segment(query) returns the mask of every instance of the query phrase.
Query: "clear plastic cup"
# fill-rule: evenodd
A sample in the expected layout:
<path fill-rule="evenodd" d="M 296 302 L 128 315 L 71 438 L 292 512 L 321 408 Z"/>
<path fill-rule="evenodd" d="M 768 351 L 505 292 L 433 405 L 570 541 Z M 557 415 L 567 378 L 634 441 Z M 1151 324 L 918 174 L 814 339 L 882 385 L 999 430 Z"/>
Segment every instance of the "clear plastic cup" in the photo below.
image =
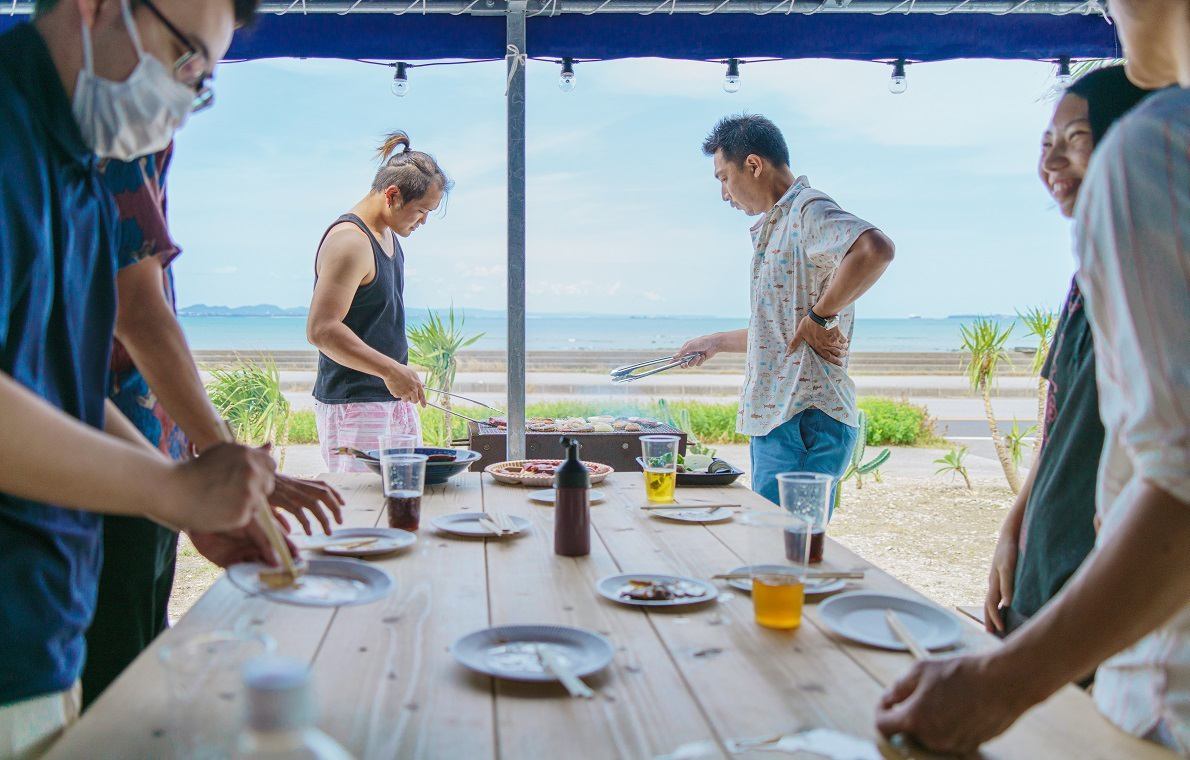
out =
<path fill-rule="evenodd" d="M 805 553 L 798 559 L 789 559 L 788 543 L 791 535 L 801 537 L 801 546 L 808 548 L 811 525 L 807 521 L 785 512 L 766 511 L 746 514 L 742 520 L 747 529 L 748 571 L 751 578 L 751 592 L 756 622 L 763 627 L 784 630 L 796 629 L 800 626 L 804 601 L 804 578 L 808 565 Z"/>
<path fill-rule="evenodd" d="M 379 455 L 390 454 L 414 454 L 417 446 L 418 440 L 417 436 L 409 434 L 399 433 L 401 434 L 387 434 L 381 437 L 379 443 Z"/>
<path fill-rule="evenodd" d="M 640 437 L 644 463 L 644 480 L 647 499 L 651 502 L 660 503 L 673 503 L 676 487 L 676 474 L 679 438 L 675 436 L 661 435 L 648 435 Z"/>
<path fill-rule="evenodd" d="M 381 463 L 385 500 L 385 507 L 390 527 L 411 531 L 415 531 L 419 528 L 421 499 L 424 492 L 425 478 L 426 455 L 407 453 L 392 453 L 384 452 L 381 457 Z"/>
<path fill-rule="evenodd" d="M 801 472 L 790 472 L 777 475 L 781 506 L 790 514 L 800 518 L 810 525 L 807 548 L 796 543 L 799 539 L 796 535 L 791 538 L 789 551 L 791 560 L 797 559 L 808 551 L 808 563 L 818 563 L 823 560 L 831 490 L 834 480 L 831 476 L 819 473 Z"/>

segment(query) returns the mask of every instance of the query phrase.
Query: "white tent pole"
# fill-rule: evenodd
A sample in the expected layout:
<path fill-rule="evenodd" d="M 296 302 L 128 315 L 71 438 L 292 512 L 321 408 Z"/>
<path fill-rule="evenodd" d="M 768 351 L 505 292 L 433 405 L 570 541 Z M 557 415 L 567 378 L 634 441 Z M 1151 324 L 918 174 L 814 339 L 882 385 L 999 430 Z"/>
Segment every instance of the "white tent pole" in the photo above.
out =
<path fill-rule="evenodd" d="M 524 459 L 526 452 L 525 426 L 526 388 L 526 160 L 525 148 L 526 104 L 525 52 L 526 48 L 526 0 L 512 0 L 508 4 L 506 19 L 507 64 L 508 74 L 506 99 L 507 103 L 507 406 L 508 415 L 507 438 L 507 458 L 511 460 Z"/>

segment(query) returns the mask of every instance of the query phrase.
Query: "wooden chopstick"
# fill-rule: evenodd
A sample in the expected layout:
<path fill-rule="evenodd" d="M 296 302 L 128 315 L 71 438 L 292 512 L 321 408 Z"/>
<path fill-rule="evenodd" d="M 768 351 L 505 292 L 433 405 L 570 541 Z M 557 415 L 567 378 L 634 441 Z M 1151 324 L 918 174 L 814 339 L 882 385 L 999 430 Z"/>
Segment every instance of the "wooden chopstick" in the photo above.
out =
<path fill-rule="evenodd" d="M 644 505 L 639 508 L 646 511 L 669 510 L 692 510 L 705 509 L 711 511 L 722 508 L 741 508 L 740 504 L 702 504 L 678 504 L 656 505 Z"/>
<path fill-rule="evenodd" d="M 338 541 L 331 541 L 315 546 L 315 548 L 322 549 L 354 549 L 370 545 L 378 541 L 380 537 L 371 537 L 369 538 L 343 539 Z"/>
<path fill-rule="evenodd" d="M 914 637 L 894 610 L 886 608 L 885 613 L 886 621 L 890 629 L 895 635 L 909 650 L 916 660 L 921 660 L 929 659 L 930 655 L 927 649 Z"/>
<path fill-rule="evenodd" d="M 796 573 L 796 568 L 789 567 L 789 575 L 798 575 L 803 578 L 818 580 L 862 580 L 865 576 L 864 571 L 810 571 L 803 573 Z M 745 580 L 753 577 L 752 573 L 726 573 L 713 575 L 712 579 L 729 580 Z"/>
<path fill-rule="evenodd" d="M 552 673 L 556 676 L 572 697 L 590 699 L 595 696 L 594 691 L 588 686 L 546 646 L 537 645 L 536 652 L 541 663 Z"/>
<path fill-rule="evenodd" d="M 271 507 L 266 500 L 258 504 L 254 518 L 260 528 L 265 534 L 271 546 L 281 562 L 284 569 L 294 580 L 298 577 L 298 572 L 287 543 L 280 530 L 271 511 Z M 222 438 L 224 443 L 236 443 L 229 421 L 222 419 Z"/>

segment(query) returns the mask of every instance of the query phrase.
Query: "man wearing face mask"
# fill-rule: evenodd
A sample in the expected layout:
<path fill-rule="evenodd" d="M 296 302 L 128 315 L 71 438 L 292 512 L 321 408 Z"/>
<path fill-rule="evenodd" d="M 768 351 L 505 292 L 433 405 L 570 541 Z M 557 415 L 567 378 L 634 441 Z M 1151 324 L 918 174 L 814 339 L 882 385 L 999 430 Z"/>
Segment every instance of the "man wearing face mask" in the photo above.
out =
<path fill-rule="evenodd" d="M 194 65 L 193 60 L 218 61 L 228 49 L 235 24 L 249 19 L 257 3 L 248 0 L 61 0 L 38 3 L 38 19 L 0 36 L 0 236 L 0 487 L 0 641 L 6 662 L 0 670 L 0 757 L 25 757 L 39 753 L 77 713 L 77 683 L 84 656 L 83 635 L 93 613 L 101 554 L 99 513 L 147 516 L 162 524 L 188 530 L 200 551 L 221 565 L 253 558 L 276 563 L 263 533 L 249 521 L 273 488 L 273 462 L 267 453 L 232 445 L 216 446 L 193 463 L 173 464 L 154 451 L 105 397 L 115 306 L 116 212 L 97 172 L 98 157 L 130 158 L 164 148 L 195 105 L 209 97 L 210 64 Z"/>

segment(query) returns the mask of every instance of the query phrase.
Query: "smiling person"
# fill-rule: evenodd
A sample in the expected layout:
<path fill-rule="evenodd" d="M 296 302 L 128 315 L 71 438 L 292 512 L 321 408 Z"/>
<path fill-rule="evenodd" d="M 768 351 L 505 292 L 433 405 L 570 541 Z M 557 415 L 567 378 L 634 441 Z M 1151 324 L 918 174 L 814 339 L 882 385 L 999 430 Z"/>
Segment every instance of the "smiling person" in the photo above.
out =
<path fill-rule="evenodd" d="M 105 397 L 116 306 L 115 284 L 119 238 L 116 209 L 98 171 L 98 157 L 128 159 L 164 149 L 195 107 L 209 99 L 210 66 L 195 66 L 192 51 L 161 21 L 164 16 L 213 63 L 227 51 L 236 22 L 250 19 L 257 3 L 245 0 L 153 0 L 132 5 L 126 0 L 41 0 L 34 23 L 20 25 L 0 37 L 0 325 L 0 577 L 0 635 L 6 664 L 0 670 L 0 757 L 38 755 L 78 713 L 78 680 L 84 660 L 84 634 L 94 611 L 102 553 L 100 513 L 147 516 L 162 524 L 188 530 L 197 548 L 218 564 L 255 559 L 276 563 L 264 534 L 249 522 L 273 488 L 273 464 L 269 453 L 232 445 L 218 446 L 196 461 L 177 465 L 162 457 Z"/>
<path fill-rule="evenodd" d="M 408 135 L 400 131 L 389 134 L 377 151 L 381 164 L 368 194 L 330 226 L 320 242 L 315 263 L 316 280 L 307 326 L 307 338 L 320 352 L 314 392 L 317 428 L 323 456 L 331 472 L 364 471 L 364 466 L 351 457 L 339 453 L 338 448 L 377 449 L 382 435 L 402 432 L 421 437 L 417 404 L 426 404 L 425 389 L 419 375 L 409 367 L 404 300 L 404 254 L 398 238 L 406 238 L 423 225 L 449 192 L 451 184 L 433 156 L 411 149 Z"/>
<path fill-rule="evenodd" d="M 737 430 L 751 437 L 752 490 L 779 504 L 776 474 L 792 471 L 820 472 L 838 479 L 844 472 L 856 440 L 858 420 L 854 384 L 846 372 L 856 301 L 879 279 L 894 257 L 894 244 L 873 225 L 843 210 L 831 197 L 811 187 L 806 177 L 792 173 L 787 145 L 778 127 L 763 116 L 743 115 L 721 119 L 703 145 L 704 154 L 712 157 L 723 200 L 759 220 L 752 228 L 751 309 L 749 328 L 699 337 L 685 343 L 675 356 L 698 355 L 688 366 L 699 366 L 720 352 L 746 352 L 747 360 Z"/>
<path fill-rule="evenodd" d="M 1093 547 L 1096 473 L 1104 439 L 1095 376 L 1095 349 L 1078 281 L 1072 281 L 1042 373 L 1048 380 L 1043 446 L 1024 486 L 1004 522 L 992 563 L 984 614 L 987 631 L 1006 635 L 1017 629 L 1062 589 Z M 1095 144 L 1102 140 L 1108 128 L 1149 93 L 1128 81 L 1123 65 L 1094 70 L 1070 86 L 1058 102 L 1051 121 L 1043 137 L 1039 167 L 1040 178 L 1066 218 L 1072 218 Z"/>
<path fill-rule="evenodd" d="M 877 726 L 887 736 L 906 732 L 933 750 L 965 754 L 1007 729 L 1029 708 L 1098 667 L 1093 697 L 1101 713 L 1123 731 L 1161 743 L 1190 758 L 1190 499 L 1190 342 L 1185 339 L 1190 317 L 1190 3 L 1185 0 L 1112 0 L 1109 8 L 1126 55 L 1128 76 L 1137 86 L 1157 90 L 1118 122 L 1100 142 L 1090 163 L 1075 209 L 1076 274 L 1092 330 L 1100 411 L 1106 433 L 1095 502 L 1101 525 L 1094 550 L 1061 592 L 998 648 L 981 654 L 920 662 L 885 694 L 875 714 Z"/>

